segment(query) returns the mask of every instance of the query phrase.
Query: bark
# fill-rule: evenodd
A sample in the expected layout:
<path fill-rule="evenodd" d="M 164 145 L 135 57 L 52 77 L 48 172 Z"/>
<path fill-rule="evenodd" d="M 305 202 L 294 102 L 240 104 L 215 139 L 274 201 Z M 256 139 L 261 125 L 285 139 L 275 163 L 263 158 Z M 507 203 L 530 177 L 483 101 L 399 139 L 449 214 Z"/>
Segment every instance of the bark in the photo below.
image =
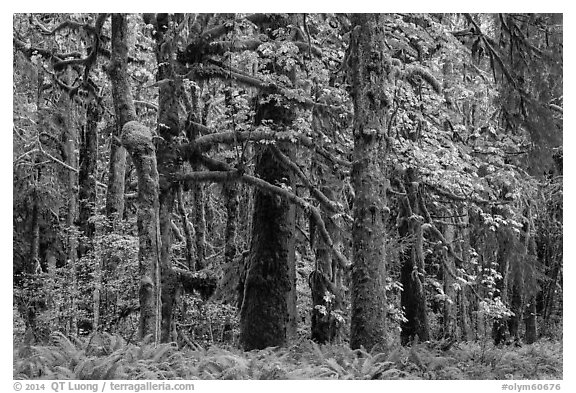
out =
<path fill-rule="evenodd" d="M 184 203 L 184 199 L 182 193 L 182 189 L 183 188 L 179 187 L 177 196 L 178 200 L 178 209 L 182 222 L 184 233 L 184 239 L 186 246 L 186 254 L 185 256 L 187 265 L 189 270 L 193 271 L 195 270 L 194 253 L 194 241 L 193 237 L 194 235 L 193 230 L 188 219 Z"/>
<path fill-rule="evenodd" d="M 173 270 L 171 258 L 172 238 L 172 214 L 174 206 L 177 188 L 171 184 L 168 178 L 172 174 L 181 171 L 182 165 L 175 152 L 173 139 L 180 133 L 179 100 L 180 85 L 177 79 L 173 59 L 174 50 L 172 37 L 165 28 L 170 24 L 172 16 L 168 15 L 166 20 L 160 22 L 156 17 L 156 58 L 158 66 L 157 80 L 167 80 L 167 83 L 162 83 L 159 88 L 157 133 L 161 138 L 158 143 L 157 152 L 158 169 L 160 181 L 159 209 L 160 217 L 160 227 L 162 240 L 161 265 L 161 292 L 162 306 L 161 341 L 166 343 L 177 337 L 172 337 L 172 316 L 178 285 L 177 275 Z"/>
<path fill-rule="evenodd" d="M 82 241 L 79 245 L 79 258 L 85 255 L 93 250 L 93 240 L 95 233 L 95 226 L 94 222 L 90 222 L 90 217 L 94 214 L 97 194 L 96 182 L 97 170 L 98 146 L 98 140 L 97 127 L 101 117 L 101 113 L 96 103 L 92 102 L 88 104 L 86 115 L 86 123 L 81 138 L 80 155 L 79 184 L 79 228 L 84 237 Z M 98 330 L 100 315 L 100 293 L 102 285 L 102 267 L 100 258 L 95 258 L 94 278 L 93 307 L 93 320 L 92 325 L 94 330 Z"/>
<path fill-rule="evenodd" d="M 138 180 L 138 214 L 139 258 L 139 270 L 141 279 L 139 292 L 140 302 L 139 337 L 142 339 L 151 334 L 155 343 L 160 341 L 160 287 L 161 249 L 161 242 L 159 212 L 159 177 L 157 169 L 156 156 L 151 131 L 145 126 L 137 122 L 129 122 L 123 127 L 122 138 L 122 144 L 129 152 L 137 172 Z"/>
<path fill-rule="evenodd" d="M 197 183 L 193 185 L 193 213 L 195 233 L 196 261 L 195 270 L 200 270 L 205 266 L 206 250 L 206 234 L 205 205 L 204 201 L 205 197 L 203 184 Z M 200 170 L 199 166 L 193 167 L 194 170 Z"/>
<path fill-rule="evenodd" d="M 519 289 L 521 284 L 516 279 L 510 280 L 510 250 L 513 245 L 514 240 L 511 236 L 509 230 L 500 230 L 498 236 L 495 240 L 498 244 L 497 258 L 498 268 L 502 278 L 496 282 L 496 287 L 497 291 L 494 295 L 495 298 L 500 297 L 502 303 L 508 306 L 512 306 L 511 311 L 515 314 L 509 317 L 495 318 L 493 324 L 492 335 L 495 345 L 505 343 L 508 338 L 508 325 L 513 327 L 517 326 L 521 310 L 515 306 L 520 295 Z M 510 303 L 509 295 L 511 292 L 513 295 L 512 303 Z M 512 288 L 510 291 L 510 282 L 512 282 Z"/>
<path fill-rule="evenodd" d="M 256 190 L 255 195 L 252 238 L 244 285 L 244 294 L 240 316 L 240 342 L 245 350 L 262 349 L 271 346 L 283 346 L 287 340 L 291 314 L 295 298 L 290 297 L 296 278 L 291 276 L 291 268 L 294 264 L 294 240 L 295 208 L 286 199 Z M 257 153 L 256 173 L 260 178 L 271 183 L 285 182 L 292 186 L 291 176 L 274 160 L 272 150 L 266 146 L 260 146 Z"/>
<path fill-rule="evenodd" d="M 443 272 L 444 288 L 444 294 L 447 296 L 444 302 L 443 319 L 443 335 L 445 339 L 453 339 L 457 337 L 457 322 L 456 318 L 457 314 L 457 294 L 454 285 L 456 280 L 447 272 Z M 455 239 L 455 227 L 449 223 L 445 226 L 444 236 L 447 242 L 453 243 Z M 452 272 L 456 271 L 454 258 L 447 252 L 445 256 L 446 260 L 446 264 Z"/>
<path fill-rule="evenodd" d="M 76 335 L 78 332 L 78 311 L 77 307 L 78 291 L 77 273 L 78 249 L 78 240 L 76 223 L 78 211 L 78 199 L 77 190 L 78 180 L 76 171 L 70 170 L 67 173 L 67 188 L 66 192 L 67 202 L 67 210 L 66 223 L 68 231 L 67 240 L 67 265 L 71 273 L 70 314 L 70 334 Z M 77 169 L 76 145 L 77 147 L 77 135 L 72 116 L 72 103 L 68 96 L 63 94 L 59 102 L 63 120 L 62 127 L 65 138 L 66 164 L 71 168 Z"/>
<path fill-rule="evenodd" d="M 225 241 L 224 262 L 225 266 L 229 266 L 234 263 L 236 257 L 237 251 L 236 239 L 238 223 L 238 210 L 239 206 L 238 185 L 239 184 L 230 182 L 231 183 L 224 183 L 223 192 L 226 202 L 226 211 L 227 215 L 225 229 L 225 235 L 224 233 Z"/>
<path fill-rule="evenodd" d="M 466 286 L 461 286 L 461 290 L 457 292 L 458 312 L 457 310 L 458 319 L 458 323 L 460 330 L 460 339 L 464 341 L 469 341 L 473 339 L 471 330 L 472 325 L 469 300 L 468 296 L 469 290 Z M 461 219 L 461 223 L 463 227 L 461 232 L 462 242 L 455 247 L 462 257 L 462 259 L 465 265 L 461 267 L 466 270 L 470 260 L 470 244 L 469 217 L 467 213 L 467 207 L 464 207 L 460 212 L 465 211 L 466 213 Z"/>
<path fill-rule="evenodd" d="M 378 14 L 358 14 L 353 17 L 353 28 L 351 38 L 349 55 L 351 90 L 354 107 L 353 133 L 354 139 L 353 162 L 351 175 L 355 193 L 352 236 L 353 247 L 351 324 L 350 344 L 352 348 L 365 347 L 368 351 L 385 343 L 386 317 L 386 298 L 385 289 L 386 265 L 385 240 L 386 234 L 384 222 L 387 210 L 386 201 L 386 190 L 389 184 L 387 178 L 380 165 L 385 159 L 387 145 L 384 136 L 386 122 L 387 104 L 383 96 L 386 83 L 384 34 L 382 16 Z"/>
<path fill-rule="evenodd" d="M 400 215 L 400 224 L 398 228 L 399 235 L 408 242 L 409 246 L 401 255 L 401 281 L 403 288 L 401 299 L 401 304 L 405 312 L 406 321 L 402 323 L 401 341 L 403 345 L 407 345 L 417 337 L 421 341 L 427 341 L 431 338 L 426 307 L 426 296 L 424 288 L 424 279 L 425 275 L 423 249 L 423 236 L 422 223 L 419 218 L 424 214 L 421 208 L 422 199 L 418 188 L 419 178 L 414 168 L 407 168 L 404 180 L 407 195 L 404 199 Z"/>
<path fill-rule="evenodd" d="M 527 344 L 531 344 L 537 341 L 537 327 L 536 304 L 535 297 L 531 297 L 528 301 L 525 312 L 525 329 L 526 331 L 525 336 L 525 340 Z"/>
<path fill-rule="evenodd" d="M 86 124 L 81 136 L 79 180 L 79 229 L 87 239 L 87 243 L 83 244 L 80 251 L 80 255 L 84 255 L 91 250 L 92 244 L 91 244 L 95 231 L 95 224 L 88 219 L 94 214 L 97 192 L 96 182 L 97 170 L 98 148 L 98 123 L 101 118 L 101 114 L 100 110 L 95 102 L 88 103 L 86 114 Z"/>
<path fill-rule="evenodd" d="M 338 322 L 331 312 L 339 309 L 340 305 L 341 295 L 337 289 L 336 280 L 336 271 L 337 267 L 333 262 L 332 253 L 331 249 L 319 235 L 314 233 L 315 229 L 310 231 L 310 236 L 313 236 L 315 246 L 316 270 L 310 275 L 308 283 L 310 287 L 312 300 L 311 325 L 311 339 L 322 344 L 331 342 L 335 339 L 338 332 Z M 334 241 L 336 229 L 325 206 L 322 206 L 321 210 L 323 218 L 326 224 L 326 229 Z M 328 187 L 324 187 L 323 194 L 331 200 L 334 198 L 333 191 Z"/>
<path fill-rule="evenodd" d="M 131 89 L 127 74 L 128 54 L 127 42 L 129 33 L 125 14 L 112 14 L 112 44 L 111 58 L 108 70 L 111 82 L 116 121 L 116 125 L 113 132 L 111 148 L 106 201 L 106 214 L 108 218 L 122 219 L 124 210 L 124 201 L 126 162 L 126 151 L 119 141 L 123 126 L 130 121 L 136 120 L 136 112 L 133 103 Z"/>
<path fill-rule="evenodd" d="M 160 193 L 159 202 L 160 209 L 159 212 L 161 239 L 161 305 L 162 309 L 161 342 L 169 342 L 176 338 L 172 336 L 172 314 L 178 288 L 178 284 L 177 277 L 173 270 L 171 259 L 172 233 L 172 219 L 171 219 L 173 207 L 175 200 L 175 193 L 176 189 L 173 186 Z"/>
<path fill-rule="evenodd" d="M 532 235 L 534 228 L 534 223 L 532 217 L 532 210 L 530 205 L 528 205 L 527 213 L 528 223 L 524 245 L 526 254 L 529 258 L 526 258 L 527 266 L 524 268 L 527 270 L 528 282 L 525 281 L 527 299 L 524 317 L 525 327 L 525 340 L 527 344 L 531 344 L 537 341 L 537 315 L 536 302 L 539 284 L 536 275 L 536 244 L 535 239 Z"/>
<path fill-rule="evenodd" d="M 244 295 L 240 315 L 240 342 L 245 350 L 260 349 L 271 346 L 282 346 L 296 333 L 296 288 L 295 265 L 295 206 L 285 199 L 264 192 L 258 188 L 255 192 L 251 246 L 245 273 L 244 285 Z M 255 117 L 255 125 L 261 125 L 263 120 L 271 121 L 271 128 L 278 132 L 290 127 L 295 117 L 294 109 L 285 105 L 272 95 L 260 94 Z M 273 149 L 266 145 L 257 147 L 255 172 L 258 177 L 274 185 L 281 183 L 294 189 L 294 175 L 274 158 Z M 280 17 L 270 21 L 269 25 L 261 27 L 263 31 L 270 32 L 289 23 L 286 18 Z M 278 147 L 286 156 L 292 157 L 294 153 L 293 147 L 281 142 Z M 294 81 L 295 69 L 285 75 Z M 275 63 L 269 63 L 269 72 L 275 72 Z"/>

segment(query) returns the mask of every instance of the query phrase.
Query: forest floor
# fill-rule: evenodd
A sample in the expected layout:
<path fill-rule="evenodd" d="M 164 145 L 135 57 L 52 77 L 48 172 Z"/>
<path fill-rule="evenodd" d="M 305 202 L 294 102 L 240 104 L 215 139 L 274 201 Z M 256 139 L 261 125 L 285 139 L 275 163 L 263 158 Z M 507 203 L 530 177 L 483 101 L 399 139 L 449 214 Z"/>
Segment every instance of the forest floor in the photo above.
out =
<path fill-rule="evenodd" d="M 179 349 L 173 344 L 127 344 L 119 335 L 97 334 L 85 339 L 71 340 L 60 334 L 52 335 L 52 344 L 45 346 L 15 346 L 13 375 L 15 379 L 224 379 L 437 379 L 450 380 L 541 379 L 562 379 L 563 346 L 562 341 L 542 340 L 532 345 L 495 347 L 492 343 L 472 342 L 455 344 L 449 350 L 443 351 L 428 343 L 420 343 L 409 348 L 397 347 L 383 353 L 370 353 L 360 350 L 353 351 L 344 345 L 318 345 L 308 340 L 302 340 L 290 347 L 244 352 L 238 349 L 213 346 L 208 349 Z"/>

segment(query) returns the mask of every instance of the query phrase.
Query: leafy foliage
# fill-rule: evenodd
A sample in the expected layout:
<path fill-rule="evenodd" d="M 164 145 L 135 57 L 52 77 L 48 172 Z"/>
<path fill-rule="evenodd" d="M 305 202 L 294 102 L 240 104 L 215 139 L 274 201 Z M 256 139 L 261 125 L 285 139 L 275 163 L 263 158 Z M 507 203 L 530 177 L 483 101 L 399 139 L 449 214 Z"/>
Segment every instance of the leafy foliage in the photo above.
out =
<path fill-rule="evenodd" d="M 562 379 L 562 342 L 542 341 L 536 345 L 517 348 L 499 348 L 492 345 L 475 343 L 461 344 L 447 351 L 441 351 L 428 344 L 416 344 L 409 348 L 399 347 L 380 353 L 368 353 L 363 350 L 352 350 L 342 345 L 319 345 L 305 339 L 288 348 L 271 348 L 246 352 L 213 346 L 208 349 L 180 350 L 172 344 L 162 344 L 155 346 L 151 343 L 129 344 L 120 336 L 103 333 L 96 333 L 87 338 L 71 340 L 60 334 L 52 335 L 52 346 L 32 347 L 28 356 L 17 359 L 14 365 L 14 378 L 19 379 L 255 379 L 495 379 Z"/>

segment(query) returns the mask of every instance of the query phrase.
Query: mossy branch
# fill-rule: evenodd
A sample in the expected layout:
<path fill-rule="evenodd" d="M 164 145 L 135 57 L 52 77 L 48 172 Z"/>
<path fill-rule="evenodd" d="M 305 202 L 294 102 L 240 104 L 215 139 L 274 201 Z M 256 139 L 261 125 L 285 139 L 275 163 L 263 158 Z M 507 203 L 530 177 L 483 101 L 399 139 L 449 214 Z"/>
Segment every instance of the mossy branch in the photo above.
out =
<path fill-rule="evenodd" d="M 284 198 L 290 202 L 299 206 L 309 213 L 316 224 L 324 241 L 331 249 L 340 267 L 344 269 L 348 269 L 350 264 L 346 257 L 336 248 L 327 230 L 319 209 L 293 193 L 286 189 L 272 184 L 262 179 L 248 175 L 236 170 L 229 170 L 227 171 L 206 171 L 189 173 L 176 176 L 175 180 L 183 182 L 195 182 L 199 181 L 206 182 L 214 182 L 241 181 L 247 184 L 257 187 L 261 190 Z"/>
<path fill-rule="evenodd" d="M 442 87 L 440 82 L 426 69 L 422 67 L 415 65 L 408 65 L 405 70 L 405 78 L 412 78 L 418 76 L 424 81 L 428 83 L 437 94 L 442 94 Z"/>

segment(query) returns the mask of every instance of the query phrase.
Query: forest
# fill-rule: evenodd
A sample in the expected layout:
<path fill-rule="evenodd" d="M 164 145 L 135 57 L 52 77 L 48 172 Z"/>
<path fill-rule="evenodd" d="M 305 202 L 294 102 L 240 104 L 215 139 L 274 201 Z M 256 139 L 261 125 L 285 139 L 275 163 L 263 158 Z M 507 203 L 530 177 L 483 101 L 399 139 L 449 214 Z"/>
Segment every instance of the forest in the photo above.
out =
<path fill-rule="evenodd" d="M 563 379 L 563 15 L 516 13 L 265 14 L 199 13 L 89 14 L 13 14 L 13 379 L 193 379 Z"/>

